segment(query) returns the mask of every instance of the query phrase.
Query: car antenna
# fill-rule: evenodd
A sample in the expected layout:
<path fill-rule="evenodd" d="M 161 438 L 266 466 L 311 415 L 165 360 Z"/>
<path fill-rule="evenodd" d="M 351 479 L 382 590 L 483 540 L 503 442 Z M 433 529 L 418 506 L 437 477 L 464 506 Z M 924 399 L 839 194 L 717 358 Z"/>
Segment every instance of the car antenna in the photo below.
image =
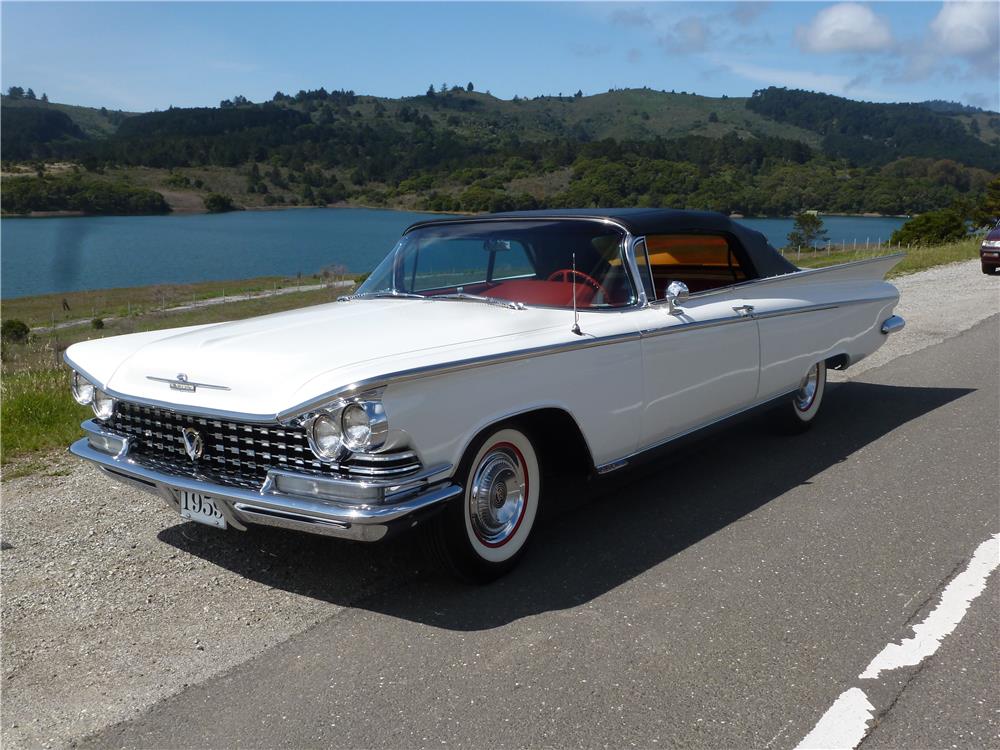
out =
<path fill-rule="evenodd" d="M 572 255 L 572 285 L 573 301 L 574 323 L 571 329 L 572 332 L 577 335 L 583 335 L 579 325 L 579 321 L 577 304 L 576 281 L 576 257 L 575 252 Z"/>

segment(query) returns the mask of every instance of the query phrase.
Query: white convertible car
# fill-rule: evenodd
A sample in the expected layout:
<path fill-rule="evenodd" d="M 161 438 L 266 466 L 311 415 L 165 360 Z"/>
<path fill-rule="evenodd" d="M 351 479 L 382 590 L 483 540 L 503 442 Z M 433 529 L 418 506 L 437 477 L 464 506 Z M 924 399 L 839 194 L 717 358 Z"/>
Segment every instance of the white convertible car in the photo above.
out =
<path fill-rule="evenodd" d="M 355 294 L 337 302 L 241 321 L 118 336 L 75 344 L 66 352 L 75 398 L 95 411 L 71 452 L 98 465 L 108 475 L 161 496 L 185 518 L 225 529 L 261 524 L 365 541 L 381 540 L 390 530 L 427 523 L 432 546 L 455 573 L 468 579 L 489 580 L 510 569 L 523 553 L 544 498 L 546 471 L 557 465 L 600 474 L 616 471 L 676 439 L 754 407 L 777 404 L 791 428 L 810 426 L 822 405 L 827 368 L 843 369 L 872 353 L 904 322 L 893 314 L 899 292 L 882 279 L 899 255 L 814 270 L 798 270 L 760 235 L 719 214 L 652 209 L 510 213 L 413 224 Z"/>

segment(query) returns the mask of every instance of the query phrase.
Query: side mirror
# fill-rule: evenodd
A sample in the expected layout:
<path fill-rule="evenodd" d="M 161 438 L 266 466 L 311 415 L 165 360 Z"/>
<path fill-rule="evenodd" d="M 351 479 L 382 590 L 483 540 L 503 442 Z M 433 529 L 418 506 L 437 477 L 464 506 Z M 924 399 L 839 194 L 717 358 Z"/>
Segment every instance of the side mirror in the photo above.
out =
<path fill-rule="evenodd" d="M 687 301 L 689 297 L 689 289 L 685 283 L 678 281 L 671 281 L 667 287 L 665 294 L 665 298 L 668 304 L 668 314 L 678 314 L 684 311 L 677 304 Z"/>

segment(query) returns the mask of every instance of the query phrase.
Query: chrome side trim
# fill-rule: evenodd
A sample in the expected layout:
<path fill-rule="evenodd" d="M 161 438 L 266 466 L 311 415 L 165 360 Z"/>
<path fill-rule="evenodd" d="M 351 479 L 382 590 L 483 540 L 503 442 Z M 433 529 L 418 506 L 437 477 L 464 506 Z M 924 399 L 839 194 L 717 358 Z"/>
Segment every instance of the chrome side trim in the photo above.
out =
<path fill-rule="evenodd" d="M 621 457 L 595 467 L 598 474 L 605 474 L 623 468 L 632 460 L 647 452 L 655 450 L 677 440 L 725 421 L 729 419 L 767 404 L 787 397 L 798 391 L 798 385 L 794 389 L 776 396 L 755 402 L 747 406 L 728 413 L 723 416 L 678 433 Z"/>
<path fill-rule="evenodd" d="M 884 321 L 880 329 L 882 333 L 887 335 L 902 330 L 905 326 L 905 321 L 901 316 L 894 315 Z"/>
<path fill-rule="evenodd" d="M 735 291 L 739 291 L 752 285 L 761 286 L 781 282 L 809 279 L 814 276 L 842 269 L 876 263 L 892 258 L 897 258 L 901 260 L 905 257 L 906 253 L 895 253 L 817 268 L 801 269 L 781 275 L 750 279 L 725 286 L 690 294 L 690 300 L 699 299 Z M 651 306 L 663 301 L 653 301 Z"/>
<path fill-rule="evenodd" d="M 684 332 L 716 327 L 744 322 L 752 321 L 754 317 L 741 315 L 722 318 L 718 318 L 702 321 L 682 322 L 657 328 L 643 329 L 639 332 L 643 339 Z"/>
<path fill-rule="evenodd" d="M 638 330 L 599 337 L 585 335 L 582 339 L 498 354 L 487 355 L 393 372 L 361 380 L 325 393 L 278 414 L 277 421 L 285 423 L 338 397 L 347 396 L 376 387 L 384 387 L 392 383 L 405 382 L 433 375 L 439 375 L 497 364 L 502 364 L 542 356 L 615 344 L 640 338 Z"/>

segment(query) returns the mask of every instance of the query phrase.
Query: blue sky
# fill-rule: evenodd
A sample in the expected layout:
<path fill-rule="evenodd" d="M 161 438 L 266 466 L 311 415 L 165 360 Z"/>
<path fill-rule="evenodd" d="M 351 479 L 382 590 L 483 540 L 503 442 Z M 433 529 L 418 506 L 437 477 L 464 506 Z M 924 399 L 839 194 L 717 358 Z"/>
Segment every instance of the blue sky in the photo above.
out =
<path fill-rule="evenodd" d="M 878 101 L 912 101 L 941 98 L 1000 110 L 1000 64 L 997 57 L 1000 2 L 830 2 L 572 3 L 265 3 L 134 3 L 130 2 L 2 3 L 2 86 L 28 86 L 56 101 L 129 110 L 208 105 L 240 93 L 257 102 L 275 93 L 322 87 L 395 97 L 423 93 L 430 84 L 467 84 L 504 98 L 575 92 L 598 93 L 613 87 L 648 87 L 713 95 L 744 96 L 766 85 L 783 85 Z"/>

